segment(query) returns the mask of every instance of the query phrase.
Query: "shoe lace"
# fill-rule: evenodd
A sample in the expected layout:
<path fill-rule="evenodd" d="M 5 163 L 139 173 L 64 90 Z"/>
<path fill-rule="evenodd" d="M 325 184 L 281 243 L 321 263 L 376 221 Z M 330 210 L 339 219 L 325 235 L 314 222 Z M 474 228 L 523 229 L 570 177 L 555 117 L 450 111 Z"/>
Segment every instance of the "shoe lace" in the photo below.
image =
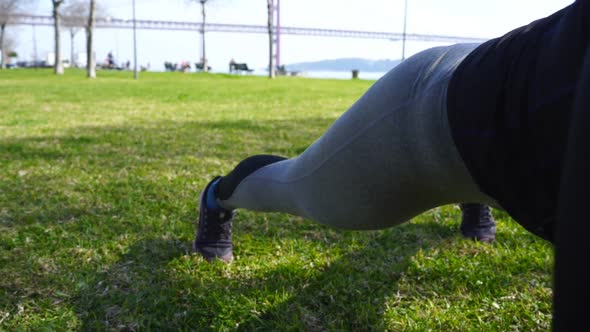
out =
<path fill-rule="evenodd" d="M 461 208 L 463 215 L 464 219 L 468 224 L 481 225 L 486 225 L 493 222 L 493 217 L 490 210 L 487 206 L 479 204 L 461 204 Z"/>
<path fill-rule="evenodd" d="M 235 212 L 222 210 L 223 211 L 210 211 L 206 229 L 210 236 L 216 239 L 222 239 L 227 240 L 231 239 L 231 221 Z"/>

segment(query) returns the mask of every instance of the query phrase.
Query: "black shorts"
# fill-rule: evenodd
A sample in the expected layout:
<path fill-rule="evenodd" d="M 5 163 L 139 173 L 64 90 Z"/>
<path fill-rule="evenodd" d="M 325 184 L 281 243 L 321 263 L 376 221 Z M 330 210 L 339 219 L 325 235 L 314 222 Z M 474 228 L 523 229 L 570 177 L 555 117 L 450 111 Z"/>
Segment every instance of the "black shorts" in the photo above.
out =
<path fill-rule="evenodd" d="M 488 41 L 477 48 L 465 58 L 454 74 L 448 90 L 448 115 L 454 141 L 470 173 L 483 192 L 493 198 L 518 222 L 530 231 L 553 242 L 553 230 L 555 221 L 558 193 L 574 95 L 586 50 L 590 40 L 590 0 L 579 0 L 571 5 L 548 17 L 512 31 L 502 37 Z"/>

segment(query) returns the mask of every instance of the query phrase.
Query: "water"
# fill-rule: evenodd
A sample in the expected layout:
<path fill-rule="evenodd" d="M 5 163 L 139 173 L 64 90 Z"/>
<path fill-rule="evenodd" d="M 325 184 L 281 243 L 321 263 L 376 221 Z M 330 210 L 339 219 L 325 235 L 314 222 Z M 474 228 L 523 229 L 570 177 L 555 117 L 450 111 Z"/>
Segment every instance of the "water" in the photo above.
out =
<path fill-rule="evenodd" d="M 304 71 L 306 72 L 301 72 L 298 76 L 310 78 L 327 79 L 338 79 L 347 80 L 352 79 L 352 71 Z M 368 80 L 377 80 L 386 74 L 386 72 L 364 72 L 360 71 L 358 75 L 359 79 Z M 250 74 L 254 75 L 265 76 L 269 73 L 265 70 L 256 70 Z"/>
<path fill-rule="evenodd" d="M 297 76 L 309 78 L 326 79 L 336 79 L 347 80 L 352 79 L 352 71 L 303 71 L 305 72 L 300 72 Z M 359 79 L 368 80 L 377 80 L 386 74 L 386 72 L 366 72 L 360 71 L 358 75 Z M 240 75 L 268 76 L 268 71 L 264 69 L 256 69 L 252 72 L 247 74 L 245 73 Z M 219 71 L 213 70 L 212 73 L 220 73 L 227 74 L 227 71 Z M 163 71 L 165 68 L 154 68 L 151 70 L 158 71 Z"/>
<path fill-rule="evenodd" d="M 311 71 L 304 73 L 304 77 L 316 78 L 337 79 L 352 79 L 352 71 Z M 358 75 L 359 79 L 370 80 L 376 80 L 380 78 L 387 73 L 383 72 L 364 72 L 360 71 Z"/>

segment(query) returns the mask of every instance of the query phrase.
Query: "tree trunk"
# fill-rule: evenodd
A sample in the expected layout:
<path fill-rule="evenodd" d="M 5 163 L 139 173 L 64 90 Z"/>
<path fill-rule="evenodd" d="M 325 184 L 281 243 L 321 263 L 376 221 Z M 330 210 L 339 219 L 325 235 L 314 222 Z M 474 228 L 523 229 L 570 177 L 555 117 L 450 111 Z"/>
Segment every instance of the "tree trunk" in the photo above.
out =
<path fill-rule="evenodd" d="M 74 44 L 75 32 L 73 27 L 71 27 L 70 30 L 70 63 L 72 67 L 76 67 L 75 62 L 75 49 Z"/>
<path fill-rule="evenodd" d="M 7 54 L 4 49 L 4 36 L 6 24 L 1 24 L 0 27 L 0 50 L 1 54 L 0 65 L 0 69 L 5 69 L 5 62 L 6 54 Z"/>
<path fill-rule="evenodd" d="M 53 1 L 53 8 L 54 30 L 55 53 L 54 64 L 54 73 L 57 75 L 63 75 L 64 71 L 61 55 L 60 31 L 60 22 L 59 7 L 63 0 L 61 1 Z"/>
<path fill-rule="evenodd" d="M 268 78 L 273 79 L 275 76 L 274 60 L 273 47 L 273 12 L 274 8 L 273 4 L 273 0 L 267 0 L 268 18 L 268 24 L 269 46 L 269 66 L 268 68 L 269 74 Z"/>
<path fill-rule="evenodd" d="M 203 71 L 206 72 L 208 71 L 208 63 L 206 55 L 205 40 L 205 30 L 206 18 L 205 5 L 205 1 L 201 1 L 202 9 L 202 57 Z"/>
<path fill-rule="evenodd" d="M 86 26 L 87 44 L 87 78 L 96 78 L 96 66 L 94 54 L 93 35 L 95 23 L 95 15 L 96 5 L 95 0 L 90 0 L 90 8 L 87 27 Z"/>
<path fill-rule="evenodd" d="M 135 0 L 132 1 L 133 11 L 133 43 L 134 65 L 134 79 L 139 79 L 138 63 L 137 56 L 137 30 L 136 9 L 136 4 Z"/>

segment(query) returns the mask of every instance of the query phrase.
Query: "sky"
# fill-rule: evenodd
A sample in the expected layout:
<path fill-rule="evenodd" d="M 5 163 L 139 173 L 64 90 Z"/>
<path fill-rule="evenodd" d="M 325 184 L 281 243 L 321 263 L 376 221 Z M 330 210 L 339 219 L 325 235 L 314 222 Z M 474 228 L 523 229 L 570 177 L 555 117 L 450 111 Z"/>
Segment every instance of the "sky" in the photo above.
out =
<path fill-rule="evenodd" d="M 407 0 L 407 33 L 449 35 L 466 37 L 491 38 L 500 36 L 513 29 L 549 15 L 573 2 L 572 0 L 498 0 L 490 1 L 468 0 Z M 403 32 L 404 0 L 281 0 L 281 26 L 392 32 Z M 282 35 L 281 40 L 281 64 L 349 57 L 358 57 L 370 59 L 401 59 L 402 41 L 396 41 L 349 38 Z M 138 64 L 157 70 L 162 68 L 164 61 L 176 62 L 187 61 L 194 63 L 199 59 L 201 53 L 199 32 L 138 30 Z M 268 35 L 262 34 L 208 32 L 206 36 L 207 57 L 214 71 L 225 71 L 231 58 L 255 68 L 264 68 L 268 62 Z M 266 25 L 266 0 L 209 0 L 207 7 L 207 22 L 222 23 Z M 201 22 L 200 4 L 186 0 L 157 1 L 153 0 L 136 0 L 136 19 Z M 45 59 L 53 50 L 53 33 L 50 27 L 38 27 L 34 30 L 27 26 L 10 26 L 7 32 L 18 40 L 19 61 L 33 59 L 35 39 L 38 59 Z M 97 61 L 103 61 L 110 51 L 119 62 L 133 61 L 133 49 L 132 30 L 97 29 L 95 46 Z M 112 18 L 132 19 L 132 0 L 97 0 Z M 406 45 L 406 57 L 430 47 L 445 44 L 407 40 Z M 36 5 L 27 10 L 30 14 L 51 15 L 51 0 L 38 0 Z M 62 53 L 66 59 L 70 57 L 70 37 L 66 30 L 62 32 Z M 85 38 L 83 31 L 75 36 L 74 45 L 77 52 L 84 52 Z"/>

